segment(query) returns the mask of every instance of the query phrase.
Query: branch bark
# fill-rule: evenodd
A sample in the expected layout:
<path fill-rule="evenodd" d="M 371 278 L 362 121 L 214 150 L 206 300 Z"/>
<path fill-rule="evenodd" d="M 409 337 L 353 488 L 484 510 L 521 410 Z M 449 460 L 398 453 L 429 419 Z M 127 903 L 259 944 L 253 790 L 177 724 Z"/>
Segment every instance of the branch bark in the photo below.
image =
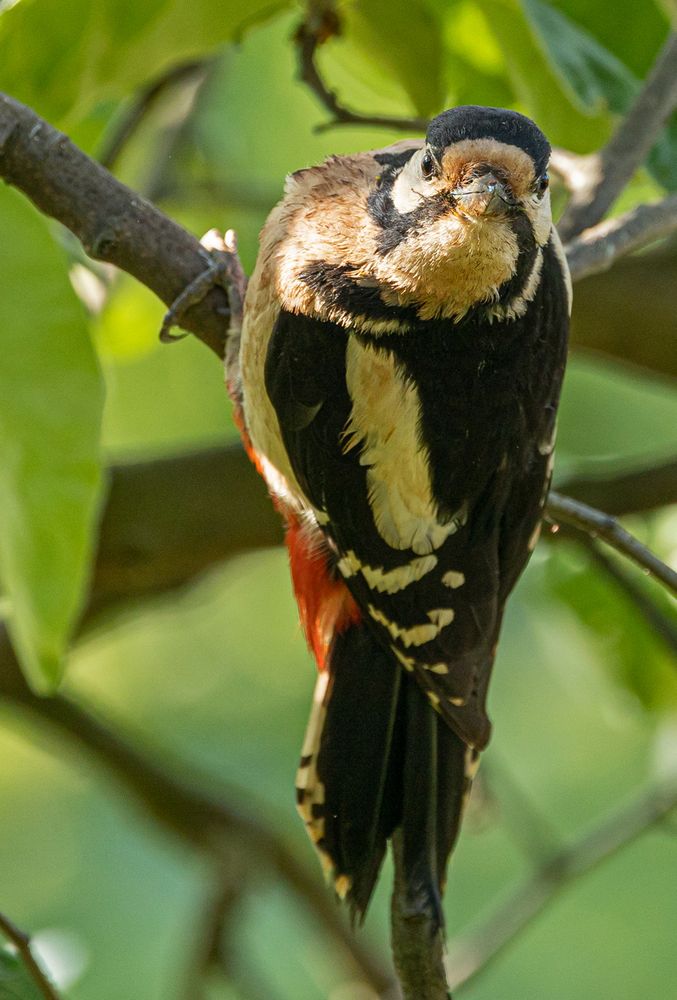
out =
<path fill-rule="evenodd" d="M 112 467 L 108 495 L 100 528 L 99 546 L 93 573 L 88 618 L 110 605 L 181 586 L 211 567 L 243 551 L 281 544 L 283 529 L 262 482 L 239 444 L 176 456 Z M 613 516 L 648 510 L 677 501 L 677 460 L 655 466 L 619 472 L 600 477 L 575 476 L 558 484 L 561 492 L 588 505 L 600 507 Z M 224 508 L 223 497 L 228 496 L 228 508 Z"/>
<path fill-rule="evenodd" d="M 49 125 L 30 109 L 5 95 L 0 94 L 0 176 L 27 195 L 42 212 L 64 224 L 81 242 L 89 256 L 115 265 L 136 278 L 170 306 L 190 282 L 205 270 L 206 255 L 198 240 L 139 195 L 118 181 L 98 163 L 79 150 L 66 136 Z M 228 308 L 227 294 L 216 286 L 200 302 L 188 309 L 182 324 L 222 357 L 227 324 L 224 318 Z"/>
<path fill-rule="evenodd" d="M 610 219 L 584 231 L 581 235 L 566 244 L 565 251 L 573 280 L 577 280 L 609 269 L 618 258 L 672 233 L 677 229 L 677 195 L 671 195 L 656 203 L 641 205 L 621 216 Z"/>
<path fill-rule="evenodd" d="M 607 144 L 595 157 L 596 169 L 588 172 L 587 182 L 575 190 L 559 225 L 560 235 L 565 242 L 596 224 L 601 220 L 646 158 L 670 114 L 677 104 L 677 33 L 670 33 L 639 95 Z"/>
<path fill-rule="evenodd" d="M 445 942 L 442 930 L 433 928 L 430 920 L 420 914 L 409 914 L 406 899 L 406 885 L 404 880 L 401 837 L 396 833 L 392 839 L 392 850 L 394 866 L 394 886 L 391 901 L 391 934 L 393 957 L 405 1000 L 451 1000 L 444 961 Z"/>

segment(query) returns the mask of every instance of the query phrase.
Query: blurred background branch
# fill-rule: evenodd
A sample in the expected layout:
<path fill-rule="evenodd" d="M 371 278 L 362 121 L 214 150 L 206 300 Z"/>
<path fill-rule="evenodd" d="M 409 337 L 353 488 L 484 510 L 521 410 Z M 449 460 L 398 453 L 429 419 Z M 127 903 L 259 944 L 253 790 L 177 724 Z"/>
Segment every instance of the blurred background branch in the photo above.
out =
<path fill-rule="evenodd" d="M 648 789 L 633 802 L 605 819 L 593 830 L 551 856 L 484 921 L 471 933 L 450 942 L 447 960 L 451 988 L 455 988 L 467 982 L 488 968 L 493 960 L 566 888 L 620 851 L 666 818 L 677 806 L 677 781 L 673 780 Z"/>
<path fill-rule="evenodd" d="M 272 829 L 253 817 L 255 810 L 239 810 L 229 803 L 237 797 L 231 792 L 228 796 L 206 792 L 211 783 L 205 778 L 180 767 L 173 773 L 146 750 L 141 751 L 89 711 L 64 696 L 41 698 L 35 695 L 25 682 L 4 626 L 0 626 L 0 695 L 66 737 L 68 745 L 101 764 L 132 797 L 142 811 L 157 825 L 220 867 L 230 862 L 234 844 L 239 853 L 251 856 L 255 870 L 276 874 L 339 949 L 347 963 L 380 995 L 389 989 L 390 977 L 378 960 L 351 932 L 344 915 L 338 908 L 314 871 L 307 870 Z"/>

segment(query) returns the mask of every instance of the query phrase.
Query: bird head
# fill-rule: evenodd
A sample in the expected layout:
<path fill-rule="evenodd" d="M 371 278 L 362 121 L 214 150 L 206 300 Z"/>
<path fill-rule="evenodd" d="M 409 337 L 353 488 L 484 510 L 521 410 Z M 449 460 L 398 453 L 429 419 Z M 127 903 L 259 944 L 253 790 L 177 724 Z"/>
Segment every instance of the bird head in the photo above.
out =
<path fill-rule="evenodd" d="M 384 264 L 377 269 L 395 284 L 397 300 L 419 305 L 423 315 L 461 316 L 478 303 L 496 303 L 501 298 L 501 288 L 511 281 L 527 254 L 536 267 L 538 252 L 550 239 L 552 227 L 547 168 L 551 146 L 533 121 L 514 111 L 465 105 L 442 113 L 430 123 L 424 144 L 409 156 L 399 169 L 393 168 L 372 201 L 372 213 L 381 229 L 381 256 Z"/>

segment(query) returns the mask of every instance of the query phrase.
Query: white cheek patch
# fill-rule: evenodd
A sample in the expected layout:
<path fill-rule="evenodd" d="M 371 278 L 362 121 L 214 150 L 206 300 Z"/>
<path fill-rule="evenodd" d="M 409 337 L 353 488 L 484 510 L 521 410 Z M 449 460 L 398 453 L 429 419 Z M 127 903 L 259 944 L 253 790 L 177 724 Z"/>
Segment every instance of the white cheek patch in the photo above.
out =
<path fill-rule="evenodd" d="M 428 555 L 441 546 L 464 522 L 468 512 L 462 508 L 453 519 L 441 520 L 433 494 L 428 450 L 419 438 L 421 407 L 417 388 L 403 378 L 391 353 L 362 344 L 354 338 L 349 338 L 346 358 L 346 383 L 352 402 L 352 409 L 344 435 L 344 452 L 360 447 L 360 463 L 367 467 L 368 498 L 377 531 L 388 545 L 396 549 L 411 549 L 418 555 Z"/>
<path fill-rule="evenodd" d="M 415 210 L 431 192 L 427 183 L 420 173 L 420 162 L 423 154 L 423 150 L 413 155 L 401 171 L 394 183 L 391 192 L 391 196 L 394 207 L 401 214 L 406 214 Z"/>

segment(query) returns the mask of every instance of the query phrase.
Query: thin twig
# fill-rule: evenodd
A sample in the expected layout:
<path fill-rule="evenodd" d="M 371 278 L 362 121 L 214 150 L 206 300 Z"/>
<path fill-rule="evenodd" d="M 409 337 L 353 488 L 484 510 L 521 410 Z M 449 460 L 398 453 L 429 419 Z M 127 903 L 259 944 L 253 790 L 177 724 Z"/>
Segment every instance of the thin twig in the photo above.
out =
<path fill-rule="evenodd" d="M 231 957 L 228 939 L 232 926 L 240 907 L 247 884 L 241 873 L 231 862 L 228 866 L 217 866 L 210 881 L 217 887 L 210 889 L 194 934 L 194 945 L 185 980 L 185 1000 L 201 1000 L 205 992 L 206 981 L 212 969 L 218 968 L 228 981 L 232 978 Z"/>
<path fill-rule="evenodd" d="M 627 846 L 665 818 L 677 805 L 677 778 L 653 787 L 629 805 L 604 820 L 593 830 L 554 855 L 530 877 L 483 923 L 473 932 L 459 937 L 450 944 L 448 960 L 449 978 L 453 989 L 467 982 L 486 970 L 492 962 L 555 898 L 561 891 Z"/>
<path fill-rule="evenodd" d="M 30 945 L 30 937 L 0 912 L 0 932 L 15 946 L 28 973 L 46 1000 L 59 1000 L 59 996 L 51 982 L 34 957 Z"/>
<path fill-rule="evenodd" d="M 587 230 L 564 246 L 572 279 L 577 280 L 609 269 L 618 258 L 672 233 L 677 229 L 677 194 L 673 194 L 654 204 L 643 204 L 622 215 L 605 221 Z"/>
<path fill-rule="evenodd" d="M 316 56 L 318 48 L 328 40 L 340 34 L 340 22 L 334 3 L 329 0 L 310 0 L 305 17 L 297 29 L 294 37 L 298 52 L 299 77 L 312 91 L 331 115 L 330 120 L 319 127 L 318 132 L 339 125 L 353 124 L 382 127 L 416 133 L 425 132 L 428 123 L 426 119 L 411 117 L 395 117 L 358 113 L 340 103 L 335 93 L 325 83 L 317 67 Z"/>
<path fill-rule="evenodd" d="M 596 156 L 596 169 L 589 169 L 588 181 L 575 191 L 559 225 L 562 240 L 567 241 L 600 221 L 646 158 L 669 116 L 677 104 L 677 33 L 670 33 L 634 103 L 607 144 Z"/>
<path fill-rule="evenodd" d="M 653 634 L 662 640 L 671 652 L 677 656 L 677 620 L 673 620 L 668 617 L 621 566 L 607 556 L 588 534 L 569 528 L 568 532 L 573 531 L 579 542 L 586 550 L 591 559 L 599 569 L 616 584 L 647 624 Z"/>
<path fill-rule="evenodd" d="M 206 72 L 207 64 L 205 60 L 193 60 L 174 65 L 145 87 L 141 89 L 116 123 L 110 134 L 106 136 L 99 157 L 99 162 L 109 170 L 113 169 L 125 147 L 133 137 L 144 120 L 155 107 L 168 90 L 180 84 L 199 79 Z"/>
<path fill-rule="evenodd" d="M 677 573 L 669 567 L 625 529 L 620 524 L 615 518 L 596 509 L 555 492 L 551 492 L 546 507 L 546 517 L 553 523 L 561 522 L 587 532 L 593 538 L 598 537 L 664 584 L 671 591 L 677 596 Z"/>

